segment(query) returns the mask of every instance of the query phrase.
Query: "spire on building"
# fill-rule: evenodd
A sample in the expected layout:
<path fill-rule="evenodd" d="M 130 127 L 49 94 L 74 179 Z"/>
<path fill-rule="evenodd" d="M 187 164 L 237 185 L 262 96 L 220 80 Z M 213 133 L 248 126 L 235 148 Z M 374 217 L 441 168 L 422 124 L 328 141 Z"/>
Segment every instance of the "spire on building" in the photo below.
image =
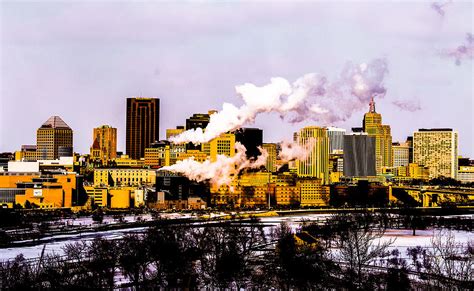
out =
<path fill-rule="evenodd" d="M 369 105 L 369 112 L 372 113 L 376 113 L 375 109 L 375 105 L 374 98 L 372 97 L 370 102 Z"/>

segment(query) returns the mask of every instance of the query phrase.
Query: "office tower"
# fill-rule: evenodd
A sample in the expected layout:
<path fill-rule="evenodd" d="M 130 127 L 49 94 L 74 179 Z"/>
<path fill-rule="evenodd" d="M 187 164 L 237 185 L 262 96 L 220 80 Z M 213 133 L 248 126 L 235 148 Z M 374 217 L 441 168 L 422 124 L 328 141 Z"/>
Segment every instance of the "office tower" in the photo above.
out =
<path fill-rule="evenodd" d="M 117 129 L 112 127 L 108 125 L 104 125 L 93 129 L 93 144 L 91 148 L 91 159 L 100 159 L 105 165 L 110 160 L 117 158 Z"/>
<path fill-rule="evenodd" d="M 353 134 L 351 135 L 344 135 L 344 142 L 343 167 L 344 176 L 349 177 L 357 177 L 376 176 L 376 162 L 375 158 L 376 138 L 372 136 L 368 136 L 367 134 Z"/>
<path fill-rule="evenodd" d="M 37 159 L 50 160 L 58 159 L 61 156 L 72 156 L 73 152 L 73 130 L 58 116 L 51 116 L 37 131 Z"/>
<path fill-rule="evenodd" d="M 308 157 L 304 160 L 297 160 L 296 167 L 297 165 L 297 175 L 300 177 L 315 177 L 321 179 L 323 184 L 329 183 L 329 140 L 326 129 L 324 128 L 313 126 L 309 126 L 301 129 L 297 135 L 298 144 L 304 147 L 308 147 L 310 150 Z"/>
<path fill-rule="evenodd" d="M 327 130 L 328 135 L 329 139 L 330 153 L 332 154 L 341 153 L 343 150 L 343 145 L 344 135 L 346 134 L 346 130 L 341 128 L 333 127 L 328 127 Z"/>
<path fill-rule="evenodd" d="M 154 142 L 159 140 L 159 124 L 160 100 L 157 98 L 127 98 L 127 109 L 126 132 L 126 153 L 133 159 L 139 159 L 144 157 L 145 148 L 149 147 Z"/>
<path fill-rule="evenodd" d="M 268 156 L 265 167 L 269 172 L 275 172 L 276 170 L 277 150 L 277 144 L 273 143 L 263 143 L 262 146 L 267 152 L 268 154 Z"/>
<path fill-rule="evenodd" d="M 396 142 L 392 144 L 392 163 L 393 167 L 408 166 L 409 162 L 410 148 L 408 145 L 409 144 Z"/>
<path fill-rule="evenodd" d="M 456 179 L 457 177 L 458 163 L 458 134 L 457 132 L 447 128 L 438 128 L 436 129 L 420 129 L 414 133 L 413 140 L 413 151 L 414 163 L 429 167 L 430 178 L 435 178 L 441 176 L 450 177 Z"/>
<path fill-rule="evenodd" d="M 186 120 L 186 130 L 201 128 L 204 129 L 206 128 L 210 120 L 210 115 L 211 115 L 217 111 L 210 110 L 212 111 L 208 111 L 208 113 L 198 113 L 194 114 Z"/>
<path fill-rule="evenodd" d="M 376 170 L 377 174 L 381 174 L 383 167 L 392 167 L 392 148 L 391 150 L 392 143 L 391 130 L 389 125 L 382 125 L 382 118 L 381 114 L 377 113 L 375 109 L 375 103 L 373 97 L 369 105 L 369 112 L 364 115 L 363 124 L 363 130 L 370 136 L 375 137 L 376 145 Z"/>
<path fill-rule="evenodd" d="M 247 158 L 254 157 L 252 158 L 257 158 L 260 154 L 258 147 L 262 147 L 263 137 L 263 130 L 256 128 L 240 128 L 234 132 L 236 141 L 240 143 L 245 146 Z"/>
<path fill-rule="evenodd" d="M 209 156 L 211 161 L 214 162 L 217 160 L 217 155 L 224 155 L 230 157 L 235 156 L 235 135 L 231 133 L 222 134 L 208 143 L 202 144 L 202 152 Z"/>
<path fill-rule="evenodd" d="M 406 143 L 406 144 L 409 148 L 409 163 L 413 163 L 413 136 L 408 136 L 405 143 Z"/>

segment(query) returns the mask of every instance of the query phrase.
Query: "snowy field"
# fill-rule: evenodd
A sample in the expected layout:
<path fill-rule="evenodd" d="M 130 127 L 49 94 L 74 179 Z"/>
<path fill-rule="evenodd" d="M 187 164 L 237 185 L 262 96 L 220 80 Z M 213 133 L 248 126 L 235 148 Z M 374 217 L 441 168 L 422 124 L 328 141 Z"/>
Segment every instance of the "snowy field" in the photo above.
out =
<path fill-rule="evenodd" d="M 139 228 L 132 228 L 106 231 L 96 232 L 86 232 L 77 234 L 52 236 L 53 241 L 46 244 L 45 249 L 45 254 L 49 254 L 53 253 L 62 254 L 62 248 L 67 244 L 79 241 L 90 241 L 99 236 L 109 239 L 117 239 L 122 237 L 128 233 L 144 231 L 147 228 L 141 227 Z M 394 242 L 390 248 L 398 248 L 404 258 L 408 247 L 422 246 L 425 247 L 431 245 L 431 239 L 437 230 L 416 230 L 416 236 L 412 236 L 412 229 L 388 229 L 380 240 L 383 242 L 394 238 Z M 295 230 L 300 227 L 303 222 L 310 221 L 324 220 L 332 214 L 300 214 L 302 215 L 269 217 L 262 217 L 260 221 L 267 226 L 273 227 L 277 226 L 282 222 L 287 222 L 292 229 Z M 40 256 L 45 244 L 38 244 L 40 245 L 25 247 L 16 247 L 0 249 L 0 261 L 12 259 L 16 256 L 22 253 L 25 258 L 35 258 Z M 466 231 L 453 231 L 456 241 L 465 244 L 470 240 L 474 240 L 474 234 Z M 192 214 L 169 213 L 162 216 L 169 219 L 190 218 Z M 92 223 L 91 218 L 79 218 L 70 221 L 70 223 L 86 225 Z M 138 216 L 125 216 L 125 221 L 135 221 Z M 139 219 L 148 220 L 153 219 L 150 215 L 144 215 Z M 115 223 L 113 218 L 111 217 L 106 220 L 109 223 Z M 54 241 L 54 239 L 69 238 L 68 240 Z M 270 233 L 270 228 L 266 228 L 266 233 Z M 224 213 L 219 213 L 214 216 L 224 215 Z M 49 236 L 48 240 L 52 240 Z M 69 221 L 66 218 L 65 222 Z"/>

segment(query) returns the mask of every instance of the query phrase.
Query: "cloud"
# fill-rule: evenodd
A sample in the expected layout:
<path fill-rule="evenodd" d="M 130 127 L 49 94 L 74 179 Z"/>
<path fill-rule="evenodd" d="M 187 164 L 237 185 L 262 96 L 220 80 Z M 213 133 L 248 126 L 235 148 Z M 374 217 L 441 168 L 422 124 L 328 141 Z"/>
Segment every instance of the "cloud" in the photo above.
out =
<path fill-rule="evenodd" d="M 474 55 L 474 38 L 472 33 L 467 33 L 465 43 L 461 45 L 456 48 L 443 50 L 440 54 L 442 57 L 451 58 L 455 60 L 455 64 L 459 66 L 464 60 L 472 60 Z"/>
<path fill-rule="evenodd" d="M 400 109 L 406 111 L 413 112 L 418 111 L 422 109 L 420 105 L 419 101 L 407 100 L 396 100 L 391 103 L 396 106 Z"/>
<path fill-rule="evenodd" d="M 435 2 L 431 3 L 430 7 L 437 13 L 442 17 L 444 17 L 445 13 L 445 8 L 447 5 L 452 3 L 452 1 L 448 1 L 443 3 L 437 2 Z"/>

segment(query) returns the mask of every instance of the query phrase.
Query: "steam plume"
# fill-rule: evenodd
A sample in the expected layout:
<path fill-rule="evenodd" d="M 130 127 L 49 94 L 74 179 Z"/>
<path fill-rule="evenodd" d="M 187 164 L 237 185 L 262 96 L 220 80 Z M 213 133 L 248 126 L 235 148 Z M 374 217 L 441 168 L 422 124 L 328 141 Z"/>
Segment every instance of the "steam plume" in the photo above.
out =
<path fill-rule="evenodd" d="M 235 145 L 236 152 L 233 157 L 228 157 L 224 155 L 218 155 L 216 161 L 214 162 L 207 160 L 201 163 L 196 161 L 192 157 L 178 162 L 173 165 L 160 168 L 160 170 L 165 170 L 180 173 L 192 180 L 199 182 L 209 180 L 214 185 L 220 186 L 224 184 L 229 185 L 231 182 L 234 176 L 242 170 L 248 168 L 258 168 L 265 165 L 268 156 L 268 152 L 264 149 L 259 147 L 261 153 L 256 160 L 250 160 L 246 158 L 246 147 L 237 142 Z"/>
<path fill-rule="evenodd" d="M 311 151 L 314 144 L 313 142 L 310 142 L 305 145 L 301 145 L 295 142 L 282 141 L 281 146 L 281 150 L 279 154 L 280 159 L 285 162 L 286 162 L 298 159 L 299 160 L 303 160 L 307 159 Z"/>
<path fill-rule="evenodd" d="M 456 66 L 457 65 L 461 65 L 462 61 L 465 60 L 472 60 L 474 55 L 474 37 L 472 33 L 467 33 L 466 35 L 466 39 L 465 43 L 459 46 L 455 49 L 446 50 L 441 52 L 442 56 L 450 58 L 454 58 Z"/>
<path fill-rule="evenodd" d="M 402 110 L 413 112 L 420 110 L 421 110 L 421 107 L 418 100 L 416 103 L 415 101 L 407 100 L 397 100 L 392 102 L 392 104 L 396 106 Z"/>
<path fill-rule="evenodd" d="M 367 64 L 356 65 L 352 63 L 347 63 L 339 77 L 333 82 L 329 82 L 327 77 L 313 73 L 305 75 L 292 83 L 281 77 L 271 78 L 270 83 L 261 87 L 248 83 L 235 87 L 236 93 L 243 100 L 243 104 L 239 107 L 229 103 L 224 103 L 221 111 L 211 115 L 210 121 L 205 130 L 199 128 L 186 131 L 169 139 L 175 143 L 182 143 L 191 142 L 196 144 L 208 142 L 226 132 L 235 130 L 245 125 L 253 123 L 258 115 L 262 113 L 276 112 L 280 114 L 281 118 L 293 123 L 309 119 L 325 124 L 346 120 L 356 111 L 361 109 L 369 102 L 371 97 L 376 96 L 383 97 L 386 92 L 383 82 L 388 71 L 385 59 L 376 59 Z"/>

